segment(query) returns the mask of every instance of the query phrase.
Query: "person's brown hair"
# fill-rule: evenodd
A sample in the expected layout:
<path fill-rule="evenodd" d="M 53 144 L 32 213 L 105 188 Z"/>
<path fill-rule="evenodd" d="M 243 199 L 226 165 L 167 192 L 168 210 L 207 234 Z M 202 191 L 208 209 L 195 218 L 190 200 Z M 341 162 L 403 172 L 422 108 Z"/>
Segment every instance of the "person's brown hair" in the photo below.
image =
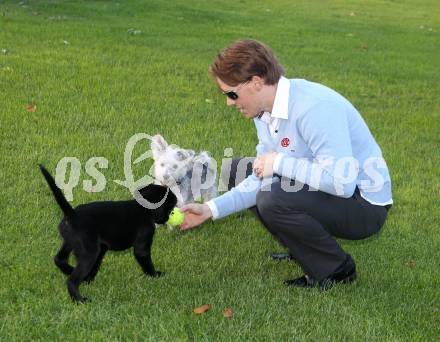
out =
<path fill-rule="evenodd" d="M 276 84 L 284 73 L 283 67 L 278 62 L 271 49 L 259 41 L 247 39 L 237 41 L 227 47 L 221 52 L 217 56 L 209 69 L 210 73 L 224 82 L 229 85 L 234 86 L 249 80 L 254 76 L 258 76 L 264 79 L 265 84 L 270 85 Z"/>

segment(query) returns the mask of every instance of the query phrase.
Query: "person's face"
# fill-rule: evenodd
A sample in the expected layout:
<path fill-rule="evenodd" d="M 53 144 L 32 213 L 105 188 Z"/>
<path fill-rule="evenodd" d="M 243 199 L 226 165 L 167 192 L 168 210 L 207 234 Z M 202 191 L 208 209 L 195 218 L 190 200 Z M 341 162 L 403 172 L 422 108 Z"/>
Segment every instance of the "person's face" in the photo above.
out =
<path fill-rule="evenodd" d="M 216 78 L 217 83 L 222 92 L 225 93 L 233 91 L 237 96 L 234 100 L 226 95 L 226 104 L 229 106 L 235 106 L 245 117 L 250 119 L 255 117 L 259 115 L 261 111 L 259 102 L 258 93 L 258 87 L 255 87 L 254 80 L 252 79 L 248 82 L 243 83 L 236 86 L 231 86 L 225 83 L 220 79 Z"/>

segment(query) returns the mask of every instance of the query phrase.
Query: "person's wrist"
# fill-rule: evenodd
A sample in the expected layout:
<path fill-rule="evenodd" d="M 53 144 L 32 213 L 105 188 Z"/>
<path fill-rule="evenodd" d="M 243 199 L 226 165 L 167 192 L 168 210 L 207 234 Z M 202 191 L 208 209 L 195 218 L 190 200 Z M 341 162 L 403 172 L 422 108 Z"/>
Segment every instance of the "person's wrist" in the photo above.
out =
<path fill-rule="evenodd" d="M 204 205 L 203 203 L 204 209 L 205 214 L 206 212 L 206 218 L 208 219 L 212 217 L 213 215 L 213 214 L 211 210 L 210 206 L 205 203 Z"/>
<path fill-rule="evenodd" d="M 278 174 L 280 174 L 280 164 L 282 160 L 283 154 L 281 153 L 277 153 L 274 159 L 273 166 L 273 173 Z"/>
<path fill-rule="evenodd" d="M 213 199 L 212 199 L 208 201 L 204 203 L 204 204 L 208 206 L 210 210 L 210 219 L 211 217 L 214 221 L 218 216 L 218 210 L 216 204 L 215 204 Z"/>

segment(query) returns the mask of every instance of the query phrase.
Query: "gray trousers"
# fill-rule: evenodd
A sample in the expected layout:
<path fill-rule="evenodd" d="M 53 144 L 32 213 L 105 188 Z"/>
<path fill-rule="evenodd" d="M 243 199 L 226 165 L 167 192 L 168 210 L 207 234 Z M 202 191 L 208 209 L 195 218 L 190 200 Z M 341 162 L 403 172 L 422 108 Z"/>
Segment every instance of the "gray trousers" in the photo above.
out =
<path fill-rule="evenodd" d="M 268 231 L 284 246 L 289 250 L 306 274 L 317 280 L 321 280 L 333 273 L 346 260 L 346 254 L 339 245 L 335 238 L 358 240 L 369 237 L 379 232 L 385 221 L 389 207 L 378 206 L 369 203 L 360 196 L 358 188 L 351 198 L 341 198 L 318 190 L 309 191 L 308 185 L 303 185 L 301 189 L 295 192 L 286 192 L 279 181 L 267 186 L 257 193 L 256 206 L 250 209 L 257 217 Z M 222 171 L 222 178 L 225 185 L 230 189 L 241 182 L 245 177 L 252 173 L 252 165 L 254 158 L 245 158 L 245 164 L 242 158 L 232 160 L 232 164 Z M 238 165 L 247 169 L 237 173 Z M 288 180 L 292 185 L 294 181 Z M 237 178 L 237 174 L 242 176 Z"/>

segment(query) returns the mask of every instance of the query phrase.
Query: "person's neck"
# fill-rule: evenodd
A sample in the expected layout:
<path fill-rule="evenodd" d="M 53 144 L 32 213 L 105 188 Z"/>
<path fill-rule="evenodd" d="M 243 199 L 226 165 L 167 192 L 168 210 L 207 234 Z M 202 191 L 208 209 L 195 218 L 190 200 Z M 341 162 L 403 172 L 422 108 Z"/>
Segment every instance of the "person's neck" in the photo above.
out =
<path fill-rule="evenodd" d="M 262 112 L 267 112 L 271 113 L 273 109 L 278 84 L 273 84 L 275 85 L 265 85 L 263 89 L 262 90 Z"/>

